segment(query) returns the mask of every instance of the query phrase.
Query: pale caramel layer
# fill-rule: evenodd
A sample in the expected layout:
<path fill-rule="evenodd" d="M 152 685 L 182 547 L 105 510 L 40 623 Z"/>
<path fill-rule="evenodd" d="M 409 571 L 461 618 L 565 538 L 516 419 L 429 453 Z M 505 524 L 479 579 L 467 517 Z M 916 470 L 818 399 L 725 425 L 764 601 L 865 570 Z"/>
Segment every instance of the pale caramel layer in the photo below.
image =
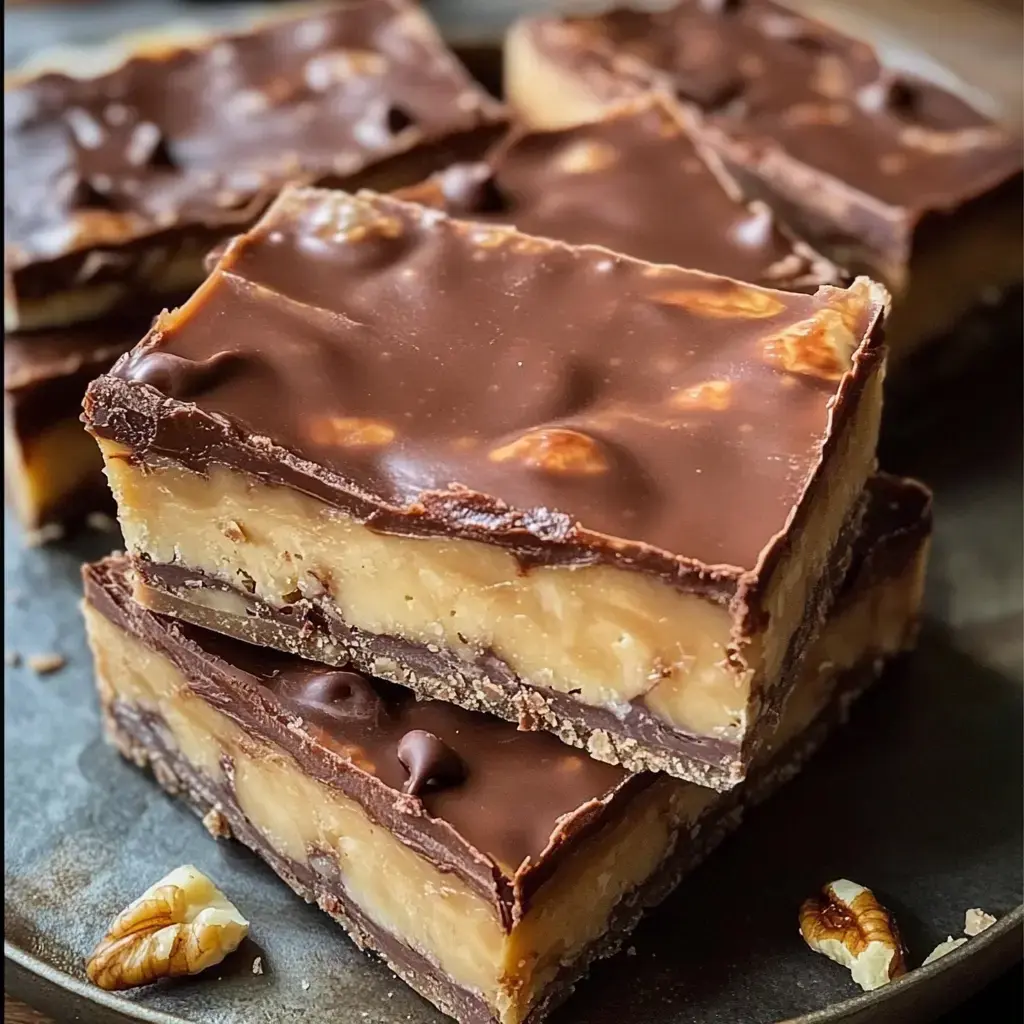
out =
<path fill-rule="evenodd" d="M 412 538 L 376 533 L 339 511 L 291 489 L 266 485 L 218 466 L 202 477 L 168 462 L 136 465 L 116 442 L 100 441 L 128 549 L 160 563 L 181 565 L 223 581 L 278 608 L 303 597 L 324 602 L 348 624 L 371 633 L 400 637 L 424 645 L 443 645 L 472 663 L 485 652 L 498 656 L 526 683 L 573 695 L 582 703 L 618 711 L 637 698 L 671 726 L 696 734 L 735 738 L 745 730 L 752 679 L 760 671 L 771 685 L 782 668 L 791 637 L 807 616 L 807 606 L 873 465 L 880 406 L 880 379 L 873 379 L 838 445 L 830 473 L 814 497 L 807 525 L 768 585 L 769 634 L 755 637 L 741 652 L 749 668 L 740 671 L 725 661 L 734 623 L 729 610 L 700 596 L 681 593 L 651 576 L 610 566 L 540 567 L 524 573 L 512 555 L 500 548 L 469 540 Z"/>
<path fill-rule="evenodd" d="M 22 525 L 28 530 L 37 530 L 50 510 L 59 507 L 64 500 L 93 479 L 99 480 L 102 464 L 92 439 L 85 431 L 77 417 L 58 421 L 46 430 L 32 437 L 28 444 L 21 444 L 9 424 L 5 424 L 5 474 L 7 490 Z"/>
<path fill-rule="evenodd" d="M 640 794 L 618 823 L 581 844 L 535 895 L 529 912 L 506 933 L 492 905 L 452 875 L 441 872 L 371 820 L 357 803 L 302 773 L 292 758 L 274 745 L 247 735 L 231 720 L 198 698 L 172 663 L 117 627 L 93 608 L 85 606 L 86 624 L 97 667 L 97 684 L 105 707 L 118 700 L 155 713 L 166 725 L 173 748 L 212 780 L 226 784 L 221 759 L 228 755 L 234 766 L 234 792 L 247 818 L 280 855 L 307 865 L 310 849 L 335 855 L 347 895 L 370 920 L 441 968 L 456 983 L 487 1001 L 502 1024 L 518 1024 L 558 969 L 604 933 L 617 903 L 654 873 L 674 847 L 679 834 L 717 801 L 715 793 L 667 778 Z"/>

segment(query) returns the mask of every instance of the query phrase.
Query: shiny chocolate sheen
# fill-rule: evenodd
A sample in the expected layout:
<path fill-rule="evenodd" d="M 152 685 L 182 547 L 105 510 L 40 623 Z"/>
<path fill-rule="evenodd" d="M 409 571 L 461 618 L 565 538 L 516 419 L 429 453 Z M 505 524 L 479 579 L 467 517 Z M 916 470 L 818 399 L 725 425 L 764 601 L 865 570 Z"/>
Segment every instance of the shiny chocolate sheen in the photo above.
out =
<path fill-rule="evenodd" d="M 146 340 L 89 391 L 86 419 L 95 433 L 121 441 L 141 460 L 165 455 L 199 471 L 218 460 L 345 505 L 377 528 L 396 532 L 527 537 L 546 549 L 574 546 L 576 560 L 659 558 L 663 573 L 696 572 L 702 581 L 739 578 L 788 527 L 788 519 L 825 459 L 825 451 L 881 357 L 879 293 L 871 290 L 850 324 L 859 344 L 850 372 L 839 381 L 783 371 L 769 356 L 770 339 L 848 296 L 835 288 L 811 296 L 767 290 L 678 268 L 650 265 L 594 247 L 576 247 L 450 219 L 439 212 L 374 195 L 298 189 L 286 191 L 256 229 L 230 245 L 217 271 L 185 306 L 160 320 Z M 143 383 L 168 355 L 181 364 L 175 391 L 155 392 Z M 206 377 L 213 359 L 230 360 L 225 374 Z"/>
<path fill-rule="evenodd" d="M 528 857 L 535 863 L 561 827 L 560 818 L 608 798 L 628 777 L 622 769 L 596 761 L 545 733 L 522 732 L 509 723 L 437 701 L 418 701 L 410 691 L 354 672 L 340 671 L 146 612 L 132 603 L 127 558 L 114 558 L 85 568 L 87 600 L 145 642 L 144 623 L 159 631 L 158 639 L 190 659 L 189 679 L 228 674 L 236 688 L 225 712 L 238 714 L 242 704 L 253 703 L 245 693 L 254 689 L 265 698 L 264 715 L 293 715 L 316 742 L 382 782 L 394 798 L 414 790 L 427 814 L 446 822 L 474 848 L 492 859 L 511 878 Z M 406 786 L 412 773 L 417 786 Z"/>
<path fill-rule="evenodd" d="M 957 96 L 925 80 L 884 70 L 873 48 L 768 0 L 739 0 L 729 4 L 682 0 L 669 9 L 651 12 L 622 8 L 597 16 L 536 23 L 535 38 L 545 49 L 557 52 L 599 90 L 621 95 L 660 84 L 705 112 L 711 125 L 764 151 L 778 151 L 888 205 L 911 210 L 943 209 L 982 192 L 1021 170 L 1020 143 Z"/>
<path fill-rule="evenodd" d="M 5 92 L 6 265 L 15 269 L 96 244 L 109 244 L 185 224 L 201 227 L 249 223 L 284 183 L 291 180 L 347 181 L 366 167 L 420 144 L 499 119 L 500 107 L 475 85 L 416 7 L 401 0 L 357 0 L 301 18 L 276 19 L 245 33 L 215 37 L 196 46 L 154 45 L 105 75 L 80 79 L 56 73 L 41 74 Z"/>
<path fill-rule="evenodd" d="M 465 766 L 456 752 L 433 733 L 420 729 L 414 729 L 405 734 L 400 741 L 397 748 L 398 758 L 406 769 L 409 776 L 403 788 L 405 792 L 420 796 L 427 788 L 438 789 L 460 784 L 465 778 Z"/>
<path fill-rule="evenodd" d="M 655 263 L 672 264 L 772 286 L 805 290 L 836 280 L 839 272 L 784 232 L 766 207 L 743 202 L 734 183 L 688 133 L 681 117 L 655 98 L 629 105 L 596 122 L 560 131 L 517 131 L 490 151 L 481 165 L 456 165 L 436 175 L 429 184 L 395 193 L 401 197 L 440 206 L 452 215 L 466 219 L 513 224 L 522 231 L 578 244 L 596 244 Z"/>

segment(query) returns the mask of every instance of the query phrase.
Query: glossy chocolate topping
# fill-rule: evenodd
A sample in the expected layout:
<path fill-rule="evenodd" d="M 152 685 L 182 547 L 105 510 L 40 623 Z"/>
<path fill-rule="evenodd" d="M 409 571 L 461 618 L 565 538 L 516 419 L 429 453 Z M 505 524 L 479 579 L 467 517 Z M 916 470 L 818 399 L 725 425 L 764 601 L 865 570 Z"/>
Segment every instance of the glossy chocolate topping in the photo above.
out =
<path fill-rule="evenodd" d="M 94 244 L 109 244 L 182 224 L 248 224 L 286 180 L 349 180 L 364 167 L 423 142 L 494 119 L 499 108 L 471 80 L 415 5 L 399 0 L 353 0 L 334 9 L 303 17 L 274 21 L 243 34 L 212 38 L 206 45 L 156 48 L 131 58 L 114 71 L 86 80 L 48 72 L 5 91 L 6 263 L 14 268 Z"/>
<path fill-rule="evenodd" d="M 702 153 L 688 132 L 681 117 L 655 98 L 629 105 L 597 122 L 556 132 L 518 131 L 488 153 L 483 164 L 457 165 L 435 175 L 429 184 L 395 193 L 401 197 L 440 206 L 454 216 L 474 220 L 513 224 L 522 231 L 578 244 L 593 243 L 655 263 L 672 264 L 778 287 L 801 286 L 810 289 L 836 279 L 837 271 L 782 231 L 766 206 L 744 204 L 735 185 L 709 153 Z"/>
<path fill-rule="evenodd" d="M 783 152 L 891 206 L 912 209 L 943 208 L 978 194 L 1021 169 L 1020 144 L 960 98 L 924 80 L 884 69 L 872 48 L 767 0 L 736 0 L 730 3 L 683 0 L 668 10 L 649 12 L 623 8 L 597 17 L 538 23 L 535 33 L 542 46 L 554 46 L 600 90 L 629 92 L 656 83 L 665 83 L 678 97 L 705 110 L 711 122 L 733 137 Z"/>
<path fill-rule="evenodd" d="M 592 759 L 548 734 L 523 732 L 507 722 L 440 702 L 417 700 L 409 690 L 355 673 L 336 670 L 136 609 L 122 616 L 118 608 L 132 609 L 127 559 L 111 558 L 85 569 L 87 598 L 93 606 L 137 635 L 139 623 L 131 617 L 148 618 L 160 628 L 160 643 L 178 651 L 178 661 L 188 660 L 190 681 L 228 673 L 238 688 L 216 702 L 231 714 L 231 702 L 257 707 L 243 688 L 254 688 L 268 703 L 262 713 L 235 709 L 240 715 L 290 713 L 300 718 L 302 729 L 324 747 L 339 754 L 397 794 L 410 793 L 418 797 L 427 814 L 449 823 L 470 845 L 493 859 L 510 878 L 527 857 L 536 862 L 559 828 L 561 818 L 609 796 L 628 776 L 622 769 Z"/>
<path fill-rule="evenodd" d="M 514 533 L 550 548 L 591 545 L 579 558 L 663 556 L 673 572 L 695 563 L 750 569 L 786 522 L 824 458 L 823 450 L 882 354 L 876 334 L 882 293 L 864 282 L 850 291 L 826 287 L 814 296 L 771 291 L 690 271 L 642 263 L 595 247 L 575 247 L 449 219 L 439 212 L 381 197 L 297 189 L 286 191 L 256 229 L 230 246 L 219 268 L 187 305 L 162 319 L 145 341 L 90 390 L 85 413 L 93 430 L 127 444 L 139 460 L 165 454 L 197 470 L 217 461 L 295 486 L 352 510 L 380 529 L 487 537 Z M 847 319 L 853 361 L 844 365 L 819 330 L 821 316 Z M 778 357 L 783 348 L 809 356 L 800 373 Z"/>

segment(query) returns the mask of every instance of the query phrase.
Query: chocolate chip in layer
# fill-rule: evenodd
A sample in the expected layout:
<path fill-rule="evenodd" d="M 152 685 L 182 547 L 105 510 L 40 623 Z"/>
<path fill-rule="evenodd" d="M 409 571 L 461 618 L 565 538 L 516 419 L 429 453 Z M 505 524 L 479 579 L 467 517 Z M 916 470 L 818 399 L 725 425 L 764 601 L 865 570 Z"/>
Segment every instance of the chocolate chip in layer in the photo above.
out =
<path fill-rule="evenodd" d="M 266 21 L 245 32 L 178 44 L 153 42 L 114 70 L 86 79 L 48 71 L 15 84 L 5 92 L 6 243 L 5 267 L 15 304 L 46 300 L 55 292 L 112 286 L 129 277 L 155 286 L 159 275 L 178 277 L 174 287 L 189 287 L 201 281 L 201 254 L 220 237 L 251 224 L 286 181 L 359 184 L 369 176 L 380 189 L 414 181 L 455 157 L 473 156 L 503 123 L 502 109 L 469 77 L 416 5 L 399 0 L 357 0 L 334 8 Z"/>
<path fill-rule="evenodd" d="M 575 244 L 596 244 L 655 263 L 673 264 L 785 289 L 812 291 L 821 284 L 839 282 L 840 271 L 787 231 L 764 204 L 746 202 L 718 157 L 696 141 L 686 112 L 656 96 L 626 103 L 594 122 L 552 132 L 516 128 L 477 164 L 453 165 L 421 185 L 397 191 L 399 197 L 442 208 L 455 217 L 486 222 L 510 223 L 526 233 L 555 238 Z"/>
<path fill-rule="evenodd" d="M 408 690 L 353 671 L 334 669 L 147 612 L 132 601 L 128 559 L 121 556 L 84 568 L 87 600 L 130 633 L 174 652 L 175 659 L 202 697 L 204 677 L 222 679 L 216 704 L 244 724 L 265 733 L 295 721 L 327 755 L 315 771 L 369 803 L 393 808 L 408 831 L 417 832 L 424 813 L 447 824 L 445 828 L 419 837 L 419 847 L 434 841 L 448 842 L 452 858 L 472 862 L 471 850 L 493 862 L 507 876 L 509 887 L 520 868 L 524 877 L 538 865 L 546 848 L 571 835 L 581 824 L 612 809 L 619 789 L 637 790 L 651 780 L 636 776 L 632 782 L 623 770 L 594 760 L 543 733 L 521 732 L 508 723 L 438 701 L 420 701 Z M 405 793 L 417 797 L 411 811 L 402 811 Z M 419 784 L 409 788 L 411 774 Z"/>
<path fill-rule="evenodd" d="M 184 307 L 162 318 L 146 340 L 91 389 L 86 414 L 93 431 L 128 446 L 139 461 L 165 456 L 200 472 L 212 461 L 300 487 L 386 532 L 473 536 L 552 560 L 649 562 L 668 576 L 732 581 L 759 565 L 822 468 L 880 361 L 884 291 L 862 280 L 849 290 L 824 287 L 814 296 L 777 292 L 695 272 L 646 264 L 596 248 L 574 247 L 450 219 L 437 212 L 381 196 L 288 190 L 253 231 L 232 243 L 208 282 Z"/>

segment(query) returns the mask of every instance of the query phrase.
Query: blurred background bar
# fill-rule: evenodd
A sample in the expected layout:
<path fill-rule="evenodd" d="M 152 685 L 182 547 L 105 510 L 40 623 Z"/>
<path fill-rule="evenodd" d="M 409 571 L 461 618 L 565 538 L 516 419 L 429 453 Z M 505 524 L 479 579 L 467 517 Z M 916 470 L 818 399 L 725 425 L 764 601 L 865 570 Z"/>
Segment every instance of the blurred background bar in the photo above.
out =
<path fill-rule="evenodd" d="M 850 33 L 870 39 L 888 61 L 953 86 L 959 80 L 996 103 L 993 112 L 1018 125 L 1024 116 L 1024 85 L 1021 42 L 1024 35 L 1024 7 L 1019 0 L 790 0 L 791 6 L 837 25 Z M 99 43 L 117 34 L 171 22 L 203 22 L 225 27 L 243 21 L 255 10 L 282 6 L 282 0 L 254 4 L 204 0 L 81 0 L 50 3 L 43 0 L 24 0 L 6 5 L 5 68 L 17 66 L 39 50 L 66 43 Z M 519 14 L 573 7 L 571 3 L 536 0 L 426 0 L 426 5 L 457 42 L 483 42 L 497 40 L 508 23 Z"/>

